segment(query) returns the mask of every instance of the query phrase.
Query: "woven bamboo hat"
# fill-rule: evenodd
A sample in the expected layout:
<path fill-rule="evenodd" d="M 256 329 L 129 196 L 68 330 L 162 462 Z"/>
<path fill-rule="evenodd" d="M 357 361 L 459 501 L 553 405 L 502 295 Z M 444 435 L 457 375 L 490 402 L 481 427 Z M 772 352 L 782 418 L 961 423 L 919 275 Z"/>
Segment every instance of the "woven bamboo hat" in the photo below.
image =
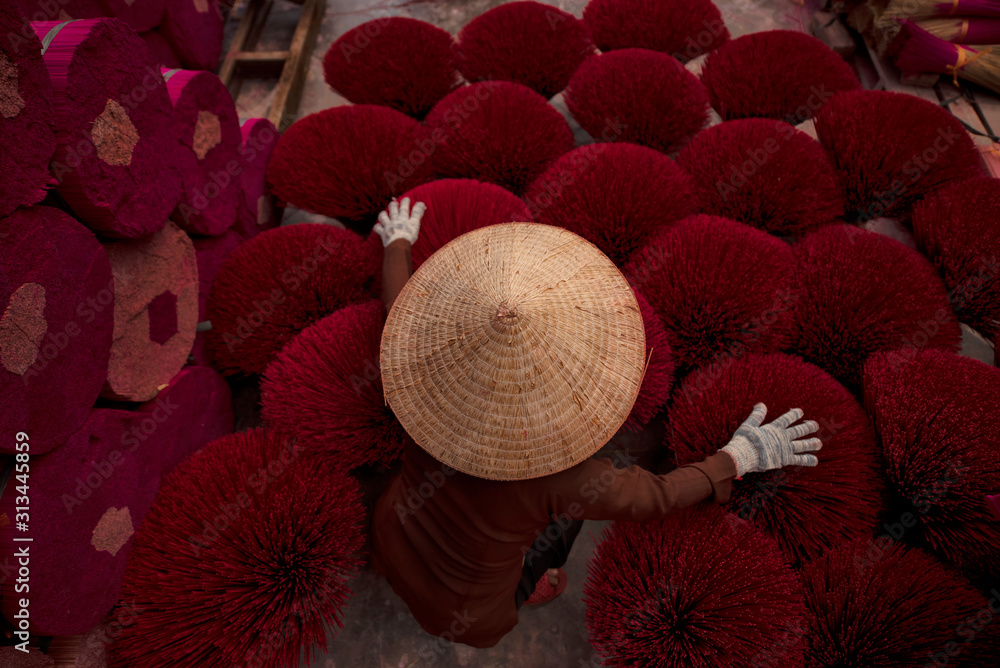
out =
<path fill-rule="evenodd" d="M 630 286 L 615 265 L 591 243 L 564 229 L 541 224 L 516 222 L 480 228 L 456 238 L 425 261 L 406 284 L 390 311 L 381 339 L 381 373 L 386 400 L 410 436 L 436 459 L 464 473 L 492 480 L 522 480 L 560 472 L 596 453 L 624 423 L 636 398 L 644 372 L 645 333 L 639 307 Z"/>

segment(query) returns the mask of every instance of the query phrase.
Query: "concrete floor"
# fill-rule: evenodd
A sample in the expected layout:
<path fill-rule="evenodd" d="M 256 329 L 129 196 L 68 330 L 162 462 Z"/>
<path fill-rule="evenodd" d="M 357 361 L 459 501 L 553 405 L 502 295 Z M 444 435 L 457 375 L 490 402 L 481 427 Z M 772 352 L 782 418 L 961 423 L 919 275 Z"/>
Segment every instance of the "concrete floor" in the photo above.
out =
<path fill-rule="evenodd" d="M 353 596 L 345 610 L 345 628 L 330 634 L 329 651 L 310 664 L 324 668 L 350 668 L 428 666 L 428 662 L 419 658 L 418 651 L 427 644 L 440 649 L 435 666 L 553 668 L 602 666 L 587 640 L 582 593 L 588 563 L 606 523 L 587 521 L 566 567 L 569 583 L 565 593 L 546 607 L 522 609 L 520 624 L 494 648 L 481 650 L 458 644 L 441 643 L 423 631 L 385 581 L 368 569 L 353 582 Z M 345 32 L 369 20 L 387 16 L 405 16 L 431 22 L 455 34 L 471 19 L 503 1 L 497 0 L 330 0 L 312 57 L 298 117 L 348 102 L 327 86 L 322 77 L 322 58 L 329 46 Z M 805 9 L 791 0 L 716 0 L 732 36 L 776 28 L 804 30 L 808 22 Z M 260 46 L 262 50 L 286 48 L 298 17 L 299 6 L 279 0 Z M 273 94 L 273 80 L 246 81 L 236 104 L 241 118 L 266 116 Z M 617 439 L 608 446 L 627 449 L 642 455 L 658 447 L 662 440 L 655 427 L 641 435 Z M 587 0 L 541 0 L 580 17 Z M 551 102 L 568 117 L 581 144 L 591 140 L 568 116 L 560 95 Z M 320 216 L 297 211 L 286 214 L 286 223 L 324 219 Z M 231 37 L 237 22 L 231 19 L 226 33 Z"/>

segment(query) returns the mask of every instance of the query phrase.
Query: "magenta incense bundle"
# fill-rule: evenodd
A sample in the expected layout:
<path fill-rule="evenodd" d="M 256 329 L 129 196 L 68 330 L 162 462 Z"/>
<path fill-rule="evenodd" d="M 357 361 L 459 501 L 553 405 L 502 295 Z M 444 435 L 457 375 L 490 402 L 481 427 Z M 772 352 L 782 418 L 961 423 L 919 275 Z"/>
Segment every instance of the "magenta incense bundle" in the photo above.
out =
<path fill-rule="evenodd" d="M 156 67 L 162 69 L 173 69 L 182 67 L 180 61 L 174 53 L 170 45 L 159 30 L 150 30 L 139 35 L 143 40 L 151 53 Z"/>
<path fill-rule="evenodd" d="M 354 104 L 371 104 L 387 106 L 421 120 L 438 101 L 462 83 L 453 61 L 453 38 L 448 32 L 432 24 L 405 17 L 383 17 L 362 24 L 346 32 L 331 45 L 323 60 L 324 79 L 332 88 Z"/>
<path fill-rule="evenodd" d="M 623 272 L 634 288 L 642 292 L 664 324 L 680 377 L 697 367 L 741 356 L 749 352 L 771 352 L 782 350 L 790 342 L 794 303 L 794 257 L 788 244 L 761 231 L 731 220 L 699 214 L 666 225 L 651 233 L 644 245 L 632 255 Z"/>
<path fill-rule="evenodd" d="M 402 197 L 409 197 L 412 202 L 425 202 L 427 209 L 421 221 L 420 233 L 412 249 L 412 260 L 414 271 L 436 251 L 460 235 L 485 226 L 506 222 L 532 222 L 533 218 L 525 202 L 500 186 L 470 179 L 443 179 L 430 182 L 406 192 Z"/>
<path fill-rule="evenodd" d="M 388 467 L 402 452 L 405 432 L 393 413 L 386 405 L 379 368 L 381 335 L 385 317 L 385 308 L 381 300 L 375 299 L 363 303 L 347 306 L 324 318 L 299 334 L 285 346 L 265 371 L 261 387 L 262 414 L 268 425 L 295 438 L 296 443 L 327 460 L 331 466 L 349 470 L 363 465 L 379 463 Z"/>
<path fill-rule="evenodd" d="M 1000 524 L 993 516 L 984 496 L 1000 490 L 1000 459 L 997 455 L 997 444 L 1000 439 L 1000 369 L 950 352 L 927 349 L 908 355 L 895 351 L 874 355 L 864 367 L 864 401 L 879 438 L 890 485 L 899 514 L 910 512 L 907 540 L 925 544 L 945 562 L 971 572 L 1000 576 Z"/>
<path fill-rule="evenodd" d="M 267 181 L 275 195 L 281 200 L 300 208 L 340 220 L 357 232 L 367 234 L 392 198 L 425 181 L 429 161 L 444 148 L 435 139 L 426 137 L 419 122 L 393 109 L 372 105 L 350 105 L 330 108 L 301 118 L 281 135 L 267 165 Z"/>
<path fill-rule="evenodd" d="M 240 195 L 240 181 L 237 167 L 241 137 L 238 115 L 231 94 L 216 75 L 210 72 L 186 70 L 162 71 L 174 110 L 175 137 L 178 144 L 178 163 L 182 176 L 182 197 L 172 217 L 181 228 L 193 234 L 213 236 L 220 234 L 234 223 Z"/>
<path fill-rule="evenodd" d="M 217 0 L 168 0 L 159 30 L 168 41 L 173 51 L 187 68 L 201 70 L 215 70 L 221 55 L 224 32 L 224 22 Z"/>
<path fill-rule="evenodd" d="M 882 508 L 883 483 L 880 470 L 881 462 L 870 422 L 858 401 L 830 375 L 792 355 L 780 354 L 752 355 L 727 358 L 719 366 L 702 369 L 687 377 L 677 392 L 669 415 L 670 425 L 668 445 L 675 454 L 678 465 L 696 462 L 724 447 L 758 401 L 767 405 L 767 423 L 794 408 L 801 408 L 807 417 L 821 425 L 817 436 L 823 443 L 817 467 L 793 467 L 746 475 L 734 483 L 729 511 L 758 525 L 778 541 L 790 561 L 811 560 L 847 540 L 872 535 Z"/>
<path fill-rule="evenodd" d="M 499 5 L 481 14 L 468 23 L 456 37 L 454 48 L 455 58 L 458 68 L 469 82 L 497 80 L 515 82 L 531 88 L 546 98 L 551 98 L 564 88 L 575 70 L 588 57 L 596 53 L 586 25 L 571 14 L 556 7 L 531 0 L 522 0 Z"/>
<path fill-rule="evenodd" d="M 180 197 L 180 179 L 176 170 L 177 150 L 172 131 L 172 110 L 167 92 L 142 40 L 123 22 L 114 18 L 62 22 L 44 22 L 31 24 L 44 47 L 44 60 L 52 80 L 58 145 L 50 170 L 58 183 L 57 190 L 79 219 L 98 232 L 109 237 L 132 238 L 146 236 L 160 230 Z"/>
<path fill-rule="evenodd" d="M 724 45 L 709 55 L 705 62 L 701 77 L 708 91 L 712 106 L 724 120 L 752 117 L 763 117 L 784 120 L 794 125 L 812 117 L 833 93 L 861 88 L 852 67 L 819 39 L 798 31 L 774 30 L 744 35 Z"/>
<path fill-rule="evenodd" d="M 125 443 L 139 423 L 137 414 L 118 410 L 94 410 L 83 426 L 64 444 L 43 456 L 31 458 L 30 488 L 32 493 L 29 535 L 17 530 L 15 519 L 19 483 L 12 473 L 0 498 L 0 510 L 12 521 L 0 527 L 0 562 L 16 563 L 15 549 L 30 544 L 30 633 L 42 635 L 67 635 L 84 633 L 98 623 L 116 603 L 133 536 L 143 518 L 134 510 L 156 492 L 141 476 L 141 462 Z M 17 578 L 10 576 L 0 581 L 0 608 L 8 620 L 12 619 L 24 594 L 15 592 Z M 14 536 L 35 535 L 31 543 L 14 542 Z"/>
<path fill-rule="evenodd" d="M 278 141 L 280 135 L 274 125 L 268 119 L 254 118 L 243 121 L 241 125 L 242 142 L 239 148 L 239 183 L 240 193 L 236 219 L 232 229 L 245 239 L 249 239 L 261 232 L 279 226 L 283 210 L 277 207 L 272 193 L 268 190 L 266 182 L 266 171 L 268 160 Z"/>
<path fill-rule="evenodd" d="M 99 0 L 109 16 L 113 16 L 127 22 L 137 33 L 151 30 L 158 26 L 163 18 L 165 10 L 168 4 L 174 4 L 177 0 Z"/>
<path fill-rule="evenodd" d="M 472 178 L 498 184 L 519 196 L 551 162 L 574 147 L 573 133 L 564 117 L 538 93 L 520 84 L 502 81 L 487 81 L 459 88 L 444 98 L 431 110 L 425 121 L 425 149 L 420 160 L 429 159 L 435 176 L 439 178 Z"/>
<path fill-rule="evenodd" d="M 628 142 L 640 144 L 667 153 L 674 152 L 705 126 L 709 119 L 709 100 L 707 92 L 701 81 L 670 55 L 646 49 L 620 49 L 587 59 L 574 73 L 564 93 L 567 106 L 576 121 L 598 142 Z"/>
<path fill-rule="evenodd" d="M 797 235 L 843 217 L 845 201 L 833 165 L 818 142 L 785 122 L 766 119 L 749 118 L 724 122 L 702 131 L 678 154 L 677 163 L 694 178 L 704 213 L 731 218 L 778 236 Z"/>
<path fill-rule="evenodd" d="M 159 388 L 170 380 L 186 362 L 195 337 L 198 311 L 198 278 L 195 252 L 190 238 L 169 220 L 160 232 L 145 239 L 113 242 L 104 245 L 115 277 L 114 335 L 106 384 L 101 393 L 106 398 L 127 401 L 145 401 L 155 396 Z"/>
<path fill-rule="evenodd" d="M 92 232 L 58 209 L 39 206 L 22 210 L 0 220 L 0 395 L 4 396 L 0 412 L 0 428 L 6 433 L 25 431 L 31 435 L 31 454 L 41 454 L 58 446 L 84 422 L 107 376 L 114 321 L 113 310 L 115 290 L 108 258 Z M 0 452 L 15 452 L 12 440 L 0 444 Z"/>
<path fill-rule="evenodd" d="M 0 145 L 3 149 L 0 153 L 0 216 L 6 216 L 18 207 L 34 205 L 45 197 L 45 187 L 55 182 L 49 176 L 48 166 L 57 146 L 54 128 L 55 116 L 51 101 L 52 85 L 41 54 L 41 42 L 15 8 L 0 5 L 0 33 L 6 36 L 0 43 Z"/>
<path fill-rule="evenodd" d="M 194 237 L 192 241 L 194 246 L 198 271 L 198 321 L 200 325 L 189 358 L 197 365 L 211 366 L 211 360 L 207 347 L 207 333 L 204 329 L 211 326 L 208 316 L 207 304 L 212 285 L 224 260 L 245 240 L 233 230 L 228 230 L 218 237 Z"/>
<path fill-rule="evenodd" d="M 692 215 L 700 210 L 693 180 L 672 160 L 656 150 L 628 143 L 596 143 L 579 147 L 563 155 L 532 183 L 525 197 L 538 222 L 566 228 L 593 243 L 619 267 L 623 266 L 654 230 L 673 221 Z"/>
<path fill-rule="evenodd" d="M 797 262 L 800 293 L 795 308 L 795 337 L 792 350 L 808 361 L 822 368 L 853 390 L 858 389 L 862 366 L 869 355 L 878 351 L 899 350 L 904 359 L 925 347 L 957 351 L 961 338 L 960 328 L 950 305 L 944 284 L 929 261 L 916 251 L 887 236 L 848 225 L 832 225 L 809 234 L 793 247 Z"/>
<path fill-rule="evenodd" d="M 157 476 L 165 477 L 184 459 L 207 443 L 232 432 L 234 425 L 232 394 L 229 386 L 219 374 L 210 368 L 202 366 L 189 366 L 181 370 L 154 398 L 138 407 L 141 418 L 141 432 L 135 436 L 144 441 L 137 451 L 146 469 Z"/>

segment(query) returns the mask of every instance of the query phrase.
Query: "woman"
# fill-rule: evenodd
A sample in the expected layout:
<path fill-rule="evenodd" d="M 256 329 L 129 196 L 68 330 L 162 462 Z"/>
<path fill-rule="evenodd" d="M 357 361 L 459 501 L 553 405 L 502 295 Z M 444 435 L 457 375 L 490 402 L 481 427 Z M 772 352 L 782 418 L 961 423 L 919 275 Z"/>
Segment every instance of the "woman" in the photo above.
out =
<path fill-rule="evenodd" d="M 373 565 L 384 575 L 425 630 L 444 639 L 482 648 L 493 646 L 517 624 L 520 605 L 547 602 L 566 587 L 563 565 L 584 519 L 649 521 L 709 499 L 726 504 L 734 477 L 789 465 L 816 466 L 816 422 L 795 423 L 803 416 L 798 408 L 765 425 L 766 406 L 758 403 L 727 445 L 707 459 L 659 476 L 635 465 L 617 469 L 610 459 L 592 457 L 620 427 L 634 402 L 644 371 L 644 334 L 633 292 L 613 264 L 592 245 L 566 231 L 542 225 L 511 223 L 466 234 L 429 258 L 411 282 L 410 248 L 417 238 L 425 205 L 404 200 L 391 203 L 374 228 L 384 242 L 383 295 L 389 316 L 383 333 L 381 366 L 386 399 L 409 434 L 402 469 L 378 501 L 373 520 Z"/>

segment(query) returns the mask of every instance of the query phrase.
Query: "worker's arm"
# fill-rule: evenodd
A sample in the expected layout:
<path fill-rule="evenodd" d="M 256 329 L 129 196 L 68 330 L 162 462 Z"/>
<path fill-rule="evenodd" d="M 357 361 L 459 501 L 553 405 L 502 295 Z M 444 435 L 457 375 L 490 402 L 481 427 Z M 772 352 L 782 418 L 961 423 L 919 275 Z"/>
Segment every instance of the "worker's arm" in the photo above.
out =
<path fill-rule="evenodd" d="M 761 425 L 767 409 L 763 404 L 758 404 L 727 445 L 718 452 L 702 461 L 684 466 L 664 475 L 657 475 L 638 466 L 616 468 L 609 458 L 593 458 L 559 476 L 552 503 L 556 513 L 568 513 L 576 519 L 647 521 L 658 519 L 673 511 L 689 507 L 710 498 L 721 504 L 729 501 L 733 479 L 748 473 L 765 471 L 789 465 L 816 466 L 818 458 L 810 453 L 819 450 L 822 445 L 818 438 L 803 438 L 818 431 L 818 425 L 811 420 L 792 426 L 802 415 L 802 410 L 794 409 L 767 425 Z"/>
<path fill-rule="evenodd" d="M 387 210 L 379 214 L 378 221 L 373 228 L 382 240 L 384 248 L 383 269 L 383 300 L 388 311 L 410 276 L 412 271 L 411 246 L 416 241 L 420 227 L 420 221 L 426 208 L 425 204 L 421 202 L 415 203 L 411 211 L 409 198 L 403 198 L 400 203 L 393 199 Z"/>

